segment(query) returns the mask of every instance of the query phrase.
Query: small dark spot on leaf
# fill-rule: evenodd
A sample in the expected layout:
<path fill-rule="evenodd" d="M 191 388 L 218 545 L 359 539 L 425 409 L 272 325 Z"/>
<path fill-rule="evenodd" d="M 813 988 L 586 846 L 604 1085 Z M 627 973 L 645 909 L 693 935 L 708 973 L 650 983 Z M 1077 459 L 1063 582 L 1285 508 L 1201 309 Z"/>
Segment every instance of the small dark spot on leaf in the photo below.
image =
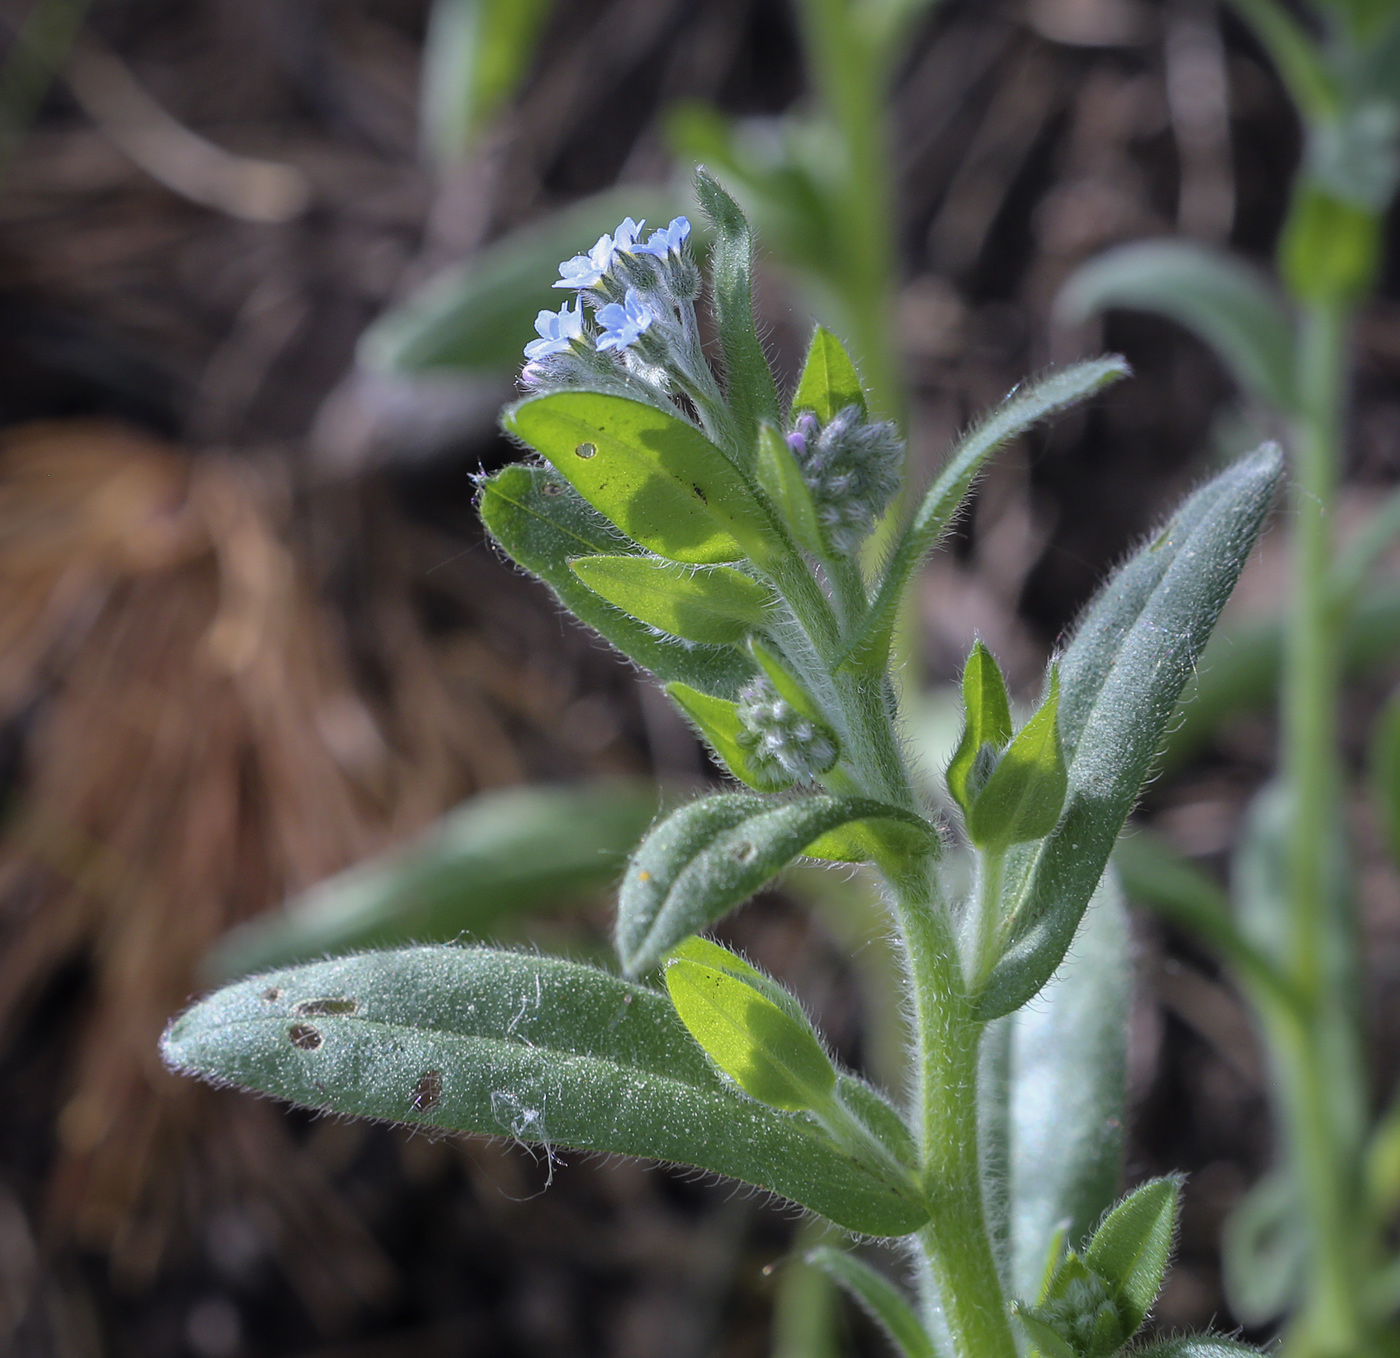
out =
<path fill-rule="evenodd" d="M 547 481 L 542 484 L 542 493 L 547 497 L 556 497 L 562 494 L 563 488 L 560 483 Z"/>
<path fill-rule="evenodd" d="M 440 1102 L 443 1088 L 443 1080 L 441 1072 L 434 1070 L 427 1070 L 420 1078 L 415 1089 L 411 1105 L 414 1111 L 423 1112 L 430 1110 Z"/>
<path fill-rule="evenodd" d="M 707 498 L 699 486 L 693 484 L 691 488 L 696 497 L 700 500 L 702 504 L 708 504 Z"/>
<path fill-rule="evenodd" d="M 752 841 L 742 841 L 732 849 L 732 855 L 737 862 L 744 864 L 751 863 L 757 854 L 757 847 Z"/>
<path fill-rule="evenodd" d="M 597 452 L 596 445 L 591 442 L 583 442 L 576 446 L 575 452 L 578 457 L 585 459 L 591 459 Z"/>
<path fill-rule="evenodd" d="M 299 1015 L 344 1015 L 356 1013 L 358 1007 L 357 1000 L 346 998 L 315 998 L 299 1002 L 294 1007 L 294 1012 Z"/>
<path fill-rule="evenodd" d="M 313 1025 L 302 1023 L 295 1023 L 288 1029 L 288 1036 L 293 1045 L 304 1051 L 313 1051 L 319 1048 L 323 1040 L 319 1031 Z"/>
<path fill-rule="evenodd" d="M 278 987 L 271 987 L 262 992 L 262 999 L 269 1003 L 274 1003 L 282 998 L 283 992 L 282 988 Z"/>

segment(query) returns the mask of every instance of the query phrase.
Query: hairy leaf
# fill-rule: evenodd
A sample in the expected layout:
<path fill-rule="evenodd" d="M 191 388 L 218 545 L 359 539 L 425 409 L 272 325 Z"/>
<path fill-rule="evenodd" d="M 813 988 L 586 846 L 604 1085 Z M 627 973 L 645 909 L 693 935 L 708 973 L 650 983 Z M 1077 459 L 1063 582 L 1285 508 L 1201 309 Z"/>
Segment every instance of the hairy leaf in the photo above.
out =
<path fill-rule="evenodd" d="M 753 762 L 740 740 L 745 727 L 739 717 L 737 704 L 729 700 L 708 695 L 681 683 L 667 685 L 666 691 L 704 738 L 724 767 L 740 781 L 760 792 L 778 792 L 792 786 L 796 780 L 788 775 L 772 776 Z"/>
<path fill-rule="evenodd" d="M 821 836 L 852 821 L 879 820 L 928 843 L 936 832 L 923 820 L 897 808 L 862 798 L 815 795 L 780 802 L 742 794 L 720 794 L 693 801 L 662 821 L 639 847 L 627 869 L 620 894 L 616 934 L 617 951 L 627 974 L 636 975 L 656 964 L 664 953 L 687 936 L 700 932 L 750 896 Z"/>
<path fill-rule="evenodd" d="M 974 843 L 983 849 L 1000 850 L 1021 842 L 1042 838 L 1054 829 L 1064 805 L 1067 777 L 1057 722 L 1059 692 L 1058 671 L 1052 667 L 1049 694 L 1042 705 L 1010 743 L 978 794 L 968 817 L 968 832 Z"/>
<path fill-rule="evenodd" d="M 1081 1358 L 1054 1328 L 1028 1308 L 1017 1306 L 1014 1312 L 1018 1321 L 1042 1358 Z"/>
<path fill-rule="evenodd" d="M 635 555 L 573 557 L 569 565 L 589 589 L 630 615 L 668 634 L 703 643 L 735 646 L 768 621 L 778 602 L 771 589 L 741 572 L 725 566 L 695 567 Z"/>
<path fill-rule="evenodd" d="M 885 670 L 898 611 L 916 571 L 952 522 L 979 471 L 993 454 L 1042 420 L 1073 405 L 1128 374 L 1127 362 L 1116 356 L 1082 363 L 1044 376 L 1012 394 L 961 440 L 898 540 L 881 581 L 864 633 L 852 646 L 844 665 L 874 673 Z"/>
<path fill-rule="evenodd" d="M 778 1004 L 746 976 L 684 957 L 667 960 L 664 976 L 667 990 L 682 1022 L 707 1056 L 749 1096 L 778 1109 L 797 1111 L 822 1108 L 831 1100 L 837 1075 L 810 1024 L 787 1007 Z"/>
<path fill-rule="evenodd" d="M 760 427 L 757 456 L 757 474 L 759 482 L 795 540 L 807 551 L 820 556 L 826 550 L 814 501 L 791 450 L 775 427 L 766 422 Z"/>
<path fill-rule="evenodd" d="M 823 1246 L 808 1252 L 807 1263 L 823 1270 L 846 1290 L 862 1308 L 883 1330 L 902 1358 L 938 1358 L 937 1350 L 910 1303 L 891 1281 L 847 1250 Z"/>
<path fill-rule="evenodd" d="M 1244 263 L 1222 251 L 1178 239 L 1135 243 L 1114 248 L 1082 265 L 1069 279 L 1056 302 L 1057 313 L 1073 321 L 1112 307 L 1156 312 L 1186 327 L 1214 349 L 1243 391 L 1279 411 L 1292 412 L 1297 406 L 1294 323 L 1288 306 L 1271 282 Z"/>
<path fill-rule="evenodd" d="M 1126 1196 L 1101 1223 L 1087 1246 L 1084 1262 L 1109 1285 L 1127 1336 L 1132 1336 L 1140 1328 L 1160 1292 L 1173 1244 L 1181 1178 L 1173 1176 L 1148 1181 Z"/>
<path fill-rule="evenodd" d="M 1015 865 L 1006 898 L 1010 903 L 1003 956 L 983 989 L 979 1011 L 988 1018 L 1012 1011 L 1035 994 L 1061 962 L 1154 757 L 1168 719 L 1260 529 L 1283 469 L 1280 454 L 1271 444 L 1234 464 L 1190 497 L 1167 526 L 1111 579 L 1089 610 L 1060 664 L 1059 728 L 1069 772 L 1066 806 L 1057 829 Z"/>
<path fill-rule="evenodd" d="M 724 361 L 727 401 L 735 419 L 738 446 L 733 452 L 740 465 L 751 466 L 760 424 L 765 420 L 777 424 L 781 419 L 780 403 L 770 368 L 755 329 L 751 283 L 753 244 L 749 225 L 737 204 L 702 166 L 697 168 L 695 180 L 698 198 L 716 233 L 711 260 L 711 279 L 714 313 Z"/>
<path fill-rule="evenodd" d="M 964 668 L 961 684 L 964 708 L 964 724 L 962 736 L 947 769 L 947 786 L 952 797 L 967 816 L 982 787 L 971 777 L 985 746 L 998 754 L 1012 738 L 1012 723 L 1005 684 L 999 666 L 980 640 L 975 643 Z"/>
<path fill-rule="evenodd" d="M 688 1034 L 665 996 L 579 964 L 527 954 L 440 946 L 372 953 L 265 974 L 216 991 L 173 1023 L 161 1043 L 166 1062 L 179 1071 L 269 1094 L 310 1108 L 501 1137 L 539 1145 L 635 1155 L 696 1166 L 769 1189 L 856 1231 L 901 1236 L 922 1226 L 927 1210 L 897 1178 L 873 1175 L 836 1149 L 816 1123 L 757 1104 L 724 1083 Z"/>
<path fill-rule="evenodd" d="M 734 696 L 756 669 L 748 655 L 735 648 L 689 644 L 662 636 L 587 589 L 569 563 L 586 554 L 613 556 L 638 550 L 580 496 L 551 468 L 510 465 L 482 483 L 478 508 L 484 524 L 501 548 L 522 567 L 541 578 L 570 611 L 628 657 L 657 676 L 663 683 L 680 680 L 704 693 Z"/>
<path fill-rule="evenodd" d="M 1259 1358 L 1265 1351 L 1235 1340 L 1206 1335 L 1196 1335 L 1169 1339 L 1135 1351 L 1132 1358 L 1239 1358 L 1243 1355 L 1250 1355 Z"/>
<path fill-rule="evenodd" d="M 774 541 L 771 525 L 747 483 L 721 451 L 689 422 L 645 403 L 612 394 L 567 390 L 528 398 L 507 409 L 503 426 L 546 458 L 589 503 L 630 538 L 663 557 L 701 565 L 750 557 L 765 560 Z"/>
<path fill-rule="evenodd" d="M 1126 1047 L 1131 974 L 1128 919 L 1112 873 L 1107 873 L 1090 905 L 1071 951 L 1035 1003 L 1007 1017 L 1005 1169 L 1011 1290 L 1015 1296 L 1038 1297 L 1048 1255 L 1058 1237 L 1077 1243 L 1085 1237 L 1112 1203 L 1121 1170 L 1124 1127 Z"/>
<path fill-rule="evenodd" d="M 804 409 L 812 411 L 823 424 L 827 423 L 841 410 L 854 405 L 864 413 L 866 409 L 865 395 L 856 369 L 839 339 L 823 326 L 817 325 L 814 331 L 799 382 L 791 404 L 792 415 Z"/>
<path fill-rule="evenodd" d="M 655 788 L 639 783 L 600 781 L 578 787 L 534 788 L 485 793 L 444 816 L 409 846 L 338 873 L 290 902 L 283 912 L 258 918 L 221 939 L 204 966 L 210 978 L 222 979 L 329 954 L 405 943 L 446 941 L 497 933 L 518 915 L 567 903 L 612 885 L 624 860 L 657 812 Z"/>

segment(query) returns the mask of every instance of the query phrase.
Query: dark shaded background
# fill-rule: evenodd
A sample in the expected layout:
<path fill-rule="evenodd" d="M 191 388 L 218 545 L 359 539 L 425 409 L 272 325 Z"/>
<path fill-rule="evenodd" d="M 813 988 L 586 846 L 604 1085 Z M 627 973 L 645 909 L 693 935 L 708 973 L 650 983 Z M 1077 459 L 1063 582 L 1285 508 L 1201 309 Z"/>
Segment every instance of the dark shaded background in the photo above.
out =
<path fill-rule="evenodd" d="M 794 16 L 777 0 L 575 0 L 557 6 L 526 89 L 471 161 L 446 178 L 425 171 L 416 145 L 423 0 L 98 0 L 91 27 L 169 114 L 224 148 L 297 167 L 311 187 L 311 207 L 286 224 L 252 224 L 182 199 L 136 167 L 60 81 L 0 187 L 0 779 L 0 1351 L 39 1356 L 760 1355 L 794 1215 L 752 1196 L 648 1166 L 568 1155 L 553 1171 L 520 1151 L 305 1117 L 167 1076 L 154 1053 L 160 1027 L 196 988 L 196 962 L 217 934 L 485 789 L 611 771 L 700 777 L 704 761 L 688 732 L 615 661 L 481 544 L 470 475 L 513 456 L 491 430 L 495 394 L 432 406 L 353 377 L 353 347 L 364 325 L 442 265 L 588 191 L 673 172 L 657 117 L 678 99 L 701 99 L 739 115 L 775 115 L 805 96 Z M 901 200 L 901 335 L 913 397 L 913 458 L 928 469 L 958 426 L 1036 367 L 1101 345 L 1127 354 L 1137 378 L 1004 458 L 926 583 L 923 664 L 930 683 L 953 677 L 977 628 L 1024 689 L 1105 570 L 1234 436 L 1230 385 L 1204 349 L 1163 322 L 1115 314 L 1096 335 L 1055 333 L 1049 305 L 1068 270 L 1109 243 L 1179 231 L 1268 259 L 1298 148 L 1297 127 L 1250 36 L 1207 0 L 949 0 L 911 42 L 893 99 Z M 1259 1059 L 1242 1008 L 1206 957 L 1148 918 L 1140 919 L 1130 1175 L 1190 1169 L 1180 1263 L 1158 1313 L 1162 1326 L 1229 1324 L 1214 1247 L 1222 1216 L 1269 1161 Z M 1234 726 L 1196 766 L 1152 788 L 1145 811 L 1191 855 L 1221 862 L 1245 800 L 1271 768 L 1271 720 Z M 862 1016 L 844 946 L 778 894 L 740 914 L 731 936 L 809 997 L 844 1056 L 862 1060 Z M 1393 268 L 1362 321 L 1349 494 L 1361 504 L 1400 470 L 1400 311 Z M 1400 889 L 1359 809 L 1360 867 L 1380 1049 L 1395 1049 Z M 769 271 L 762 302 L 773 349 L 791 369 L 803 327 L 779 272 Z M 1393 673 L 1347 695 L 1352 758 Z M 1276 542 L 1244 584 L 1247 602 L 1279 597 Z M 882 1351 L 862 1320 L 845 1317 L 846 1352 Z M 1225 80 L 1228 118 L 1200 93 Z M 0 19 L 10 32 L 28 7 L 6 1 Z"/>

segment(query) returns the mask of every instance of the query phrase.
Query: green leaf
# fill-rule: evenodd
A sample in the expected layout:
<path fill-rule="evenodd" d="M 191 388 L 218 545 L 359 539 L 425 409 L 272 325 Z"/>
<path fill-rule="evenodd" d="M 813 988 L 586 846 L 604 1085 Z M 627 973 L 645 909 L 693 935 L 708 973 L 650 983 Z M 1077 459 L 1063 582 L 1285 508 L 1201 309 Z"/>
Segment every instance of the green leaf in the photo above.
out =
<path fill-rule="evenodd" d="M 1032 1352 L 1041 1354 L 1045 1358 L 1080 1358 L 1055 1329 L 1024 1306 L 1017 1305 L 1013 1309 L 1017 1319 L 1034 1346 Z"/>
<path fill-rule="evenodd" d="M 569 903 L 612 886 L 624 859 L 657 814 L 655 789 L 643 783 L 600 781 L 575 787 L 535 788 L 483 793 L 442 818 L 408 846 L 340 872 L 288 903 L 283 911 L 258 918 L 224 936 L 207 959 L 204 970 L 211 979 L 222 979 L 325 955 L 416 941 L 427 942 L 497 935 L 520 915 Z"/>
<path fill-rule="evenodd" d="M 628 866 L 620 892 L 616 936 L 617 951 L 627 973 L 634 976 L 650 968 L 679 941 L 706 928 L 758 890 L 806 848 L 829 831 L 853 821 L 876 820 L 892 823 L 926 843 L 936 842 L 936 831 L 916 816 L 891 806 L 861 798 L 813 795 L 790 801 L 778 801 L 742 794 L 720 794 L 693 801 L 662 821 L 641 844 Z"/>
<path fill-rule="evenodd" d="M 605 601 L 585 586 L 569 563 L 586 554 L 611 555 L 638 550 L 566 483 L 553 469 L 516 464 L 482 482 L 478 508 L 484 525 L 501 548 L 517 563 L 543 580 L 566 608 L 625 655 L 666 682 L 681 680 L 701 692 L 735 696 L 755 671 L 749 656 L 736 648 L 689 644 L 657 635 L 655 631 Z"/>
<path fill-rule="evenodd" d="M 1056 313 L 1067 321 L 1080 321 L 1095 312 L 1117 307 L 1159 313 L 1192 331 L 1217 353 L 1243 391 L 1276 410 L 1290 413 L 1298 409 L 1295 376 L 1295 327 L 1290 309 L 1270 280 L 1226 252 L 1180 240 L 1156 240 L 1120 246 L 1091 259 L 1072 274 L 1056 301 Z"/>
<path fill-rule="evenodd" d="M 696 728 L 725 768 L 740 781 L 760 792 L 779 792 L 791 786 L 796 780 L 785 776 L 774 778 L 753 763 L 741 741 L 744 728 L 735 702 L 705 694 L 683 683 L 673 683 L 666 686 L 666 692 Z"/>
<path fill-rule="evenodd" d="M 1044 1280 L 1046 1259 L 1057 1238 L 1081 1241 L 1113 1202 L 1122 1165 L 1127 1037 L 1132 972 L 1128 918 L 1112 873 L 1107 873 L 1088 908 L 1072 949 L 1035 1003 L 1008 1015 L 1006 1181 L 1011 1292 L 1022 1297 L 1038 1297 Z"/>
<path fill-rule="evenodd" d="M 695 181 L 700 205 L 714 225 L 715 243 L 711 258 L 711 280 L 714 314 L 724 361 L 727 400 L 735 419 L 738 447 L 735 454 L 741 466 L 751 465 L 761 422 L 781 423 L 781 407 L 769 364 L 757 335 L 753 313 L 751 277 L 753 250 L 750 228 L 740 208 L 703 166 L 697 167 Z"/>
<path fill-rule="evenodd" d="M 1221 1235 L 1222 1278 L 1232 1311 L 1241 1321 L 1252 1326 L 1269 1324 L 1292 1309 L 1307 1280 L 1308 1227 L 1296 1189 L 1287 1171 L 1275 1170 L 1257 1182 L 1231 1211 Z"/>
<path fill-rule="evenodd" d="M 642 1156 L 694 1166 L 763 1187 L 859 1232 L 900 1237 L 921 1227 L 928 1213 L 911 1189 L 852 1162 L 815 1123 L 764 1107 L 731 1088 L 715 1073 L 663 995 L 586 966 L 529 954 L 441 946 L 372 953 L 270 973 L 226 987 L 200 1002 L 173 1023 L 161 1043 L 166 1062 L 176 1070 L 272 1095 L 314 1109 L 514 1139 L 536 1145 Z"/>
<path fill-rule="evenodd" d="M 570 566 L 588 588 L 628 614 L 671 635 L 699 642 L 720 645 L 741 644 L 750 632 L 769 623 L 778 601 L 772 590 L 742 572 L 722 566 L 696 568 L 654 558 L 631 555 L 596 555 L 570 559 Z"/>
<path fill-rule="evenodd" d="M 1012 723 L 1005 683 L 996 660 L 979 639 L 974 645 L 964 669 L 961 682 L 964 708 L 964 725 L 961 739 L 947 768 L 947 786 L 952 797 L 967 816 L 982 785 L 971 778 L 985 746 L 998 755 L 1011 739 Z"/>
<path fill-rule="evenodd" d="M 1012 1011 L 1033 996 L 1059 965 L 1147 773 L 1183 685 L 1194 666 L 1258 534 L 1283 470 L 1278 448 L 1268 445 L 1239 461 L 1190 496 L 1167 527 L 1113 577 L 1090 608 L 1060 664 L 1059 730 L 1068 767 L 1067 805 L 1055 831 L 1008 868 L 1006 948 L 977 1002 L 985 1019 Z"/>
<path fill-rule="evenodd" d="M 916 571 L 954 519 L 979 471 L 993 454 L 1042 420 L 1083 400 L 1129 373 L 1127 362 L 1116 356 L 1082 363 L 1044 376 L 1011 395 L 960 441 L 897 542 L 882 579 L 864 631 L 843 660 L 843 667 L 882 674 L 887 665 L 894 626 L 903 600 Z"/>
<path fill-rule="evenodd" d="M 425 146 L 438 162 L 455 162 L 468 152 L 482 126 L 512 97 L 528 68 L 540 29 L 550 10 L 550 0 L 434 0 L 425 43 L 420 122 Z"/>
<path fill-rule="evenodd" d="M 783 437 L 773 425 L 766 422 L 760 426 L 757 456 L 757 475 L 760 484 L 796 541 L 806 550 L 820 557 L 826 549 L 812 496 L 793 455 Z"/>
<path fill-rule="evenodd" d="M 1276 0 L 1233 0 L 1234 6 L 1253 29 L 1269 53 L 1291 97 L 1308 123 L 1317 124 L 1331 121 L 1338 112 L 1341 95 L 1336 79 L 1328 67 L 1321 50 L 1300 23 Z"/>
<path fill-rule="evenodd" d="M 1127 1336 L 1133 1336 L 1144 1322 L 1162 1287 L 1173 1244 L 1181 1181 L 1180 1177 L 1170 1176 L 1149 1181 L 1128 1194 L 1108 1215 L 1094 1233 L 1086 1248 L 1085 1263 L 1109 1285 Z"/>
<path fill-rule="evenodd" d="M 855 367 L 838 338 L 823 326 L 816 325 L 790 410 L 792 416 L 804 409 L 812 411 L 824 425 L 840 411 L 850 406 L 858 406 L 864 415 L 866 408 L 865 394 Z"/>
<path fill-rule="evenodd" d="M 529 398 L 506 409 L 503 426 L 546 458 L 590 504 L 634 541 L 665 558 L 697 564 L 733 561 L 749 555 L 763 563 L 776 543 L 774 531 L 749 485 L 719 449 L 691 424 L 654 406 L 612 394 L 570 390 Z"/>
<path fill-rule="evenodd" d="M 709 1058 L 749 1096 L 778 1109 L 794 1112 L 822 1108 L 832 1100 L 837 1074 L 809 1023 L 777 1004 L 744 976 L 685 958 L 670 958 L 665 964 L 664 977 L 668 993 L 684 1025 Z"/>
<path fill-rule="evenodd" d="M 902 1358 L 938 1358 L 937 1350 L 907 1299 L 892 1282 L 849 1251 L 822 1245 L 806 1255 L 807 1263 L 823 1270 L 849 1293 L 876 1324 L 881 1327 Z"/>
<path fill-rule="evenodd" d="M 1059 700 L 1058 668 L 1052 666 L 1048 697 L 1008 746 L 975 799 L 968 820 L 969 835 L 978 847 L 995 851 L 1003 850 L 1014 844 L 1042 838 L 1055 828 L 1065 801 L 1067 774 L 1057 720 Z"/>
<path fill-rule="evenodd" d="M 560 261 L 589 248 L 602 233 L 613 231 L 625 215 L 665 220 L 684 210 L 684 200 L 671 191 L 631 184 L 584 199 L 500 239 L 465 261 L 434 276 L 405 301 L 376 320 L 362 335 L 357 352 L 358 362 L 371 369 L 403 374 L 451 373 L 507 374 L 521 367 L 523 345 L 534 336 L 534 321 L 540 309 L 558 309 L 562 295 L 552 287 Z"/>

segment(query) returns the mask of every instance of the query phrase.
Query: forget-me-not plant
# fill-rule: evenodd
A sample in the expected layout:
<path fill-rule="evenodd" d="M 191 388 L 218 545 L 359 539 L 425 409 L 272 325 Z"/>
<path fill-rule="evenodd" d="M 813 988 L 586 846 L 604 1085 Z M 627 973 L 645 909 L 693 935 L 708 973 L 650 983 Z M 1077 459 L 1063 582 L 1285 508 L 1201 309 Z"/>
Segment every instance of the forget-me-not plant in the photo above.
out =
<path fill-rule="evenodd" d="M 1125 375 L 1121 359 L 1090 360 L 1025 384 L 965 434 L 873 570 L 860 549 L 903 483 L 902 441 L 870 400 L 840 341 L 818 326 L 795 390 L 782 396 L 754 327 L 749 226 L 733 200 L 702 170 L 696 188 L 715 231 L 708 267 L 718 370 L 702 343 L 695 308 L 702 276 L 682 217 L 639 247 L 631 219 L 560 269 L 579 295 L 574 308 L 542 314 L 506 429 L 533 457 L 482 480 L 480 510 L 492 539 L 574 613 L 664 686 L 732 783 L 659 818 L 632 855 L 620 884 L 615 940 L 619 969 L 483 947 L 432 946 L 373 952 L 266 973 L 218 990 L 171 1025 L 162 1050 L 176 1068 L 330 1110 L 511 1138 L 534 1145 L 631 1154 L 698 1167 L 770 1190 L 853 1234 L 894 1241 L 911 1286 L 898 1286 L 850 1249 L 824 1248 L 815 1259 L 863 1302 L 905 1356 L 1100 1358 L 1132 1347 L 1162 1284 L 1173 1237 L 1179 1181 L 1154 1179 L 1118 1202 L 1128 957 L 1121 908 L 1104 868 L 1186 680 L 1256 536 L 1280 475 L 1277 451 L 1266 446 L 1199 488 L 1106 586 L 1047 675 L 1043 699 L 1018 723 L 995 659 L 979 642 L 964 668 L 965 730 L 936 805 L 910 769 L 890 662 L 895 625 L 920 570 L 991 455 L 1043 419 Z M 905 1085 L 884 1091 L 839 1064 L 797 995 L 705 933 L 798 858 L 870 866 L 882 883 L 908 996 Z M 1147 1350 L 1160 1356 L 1235 1352 L 1231 1341 L 1190 1339 Z"/>

